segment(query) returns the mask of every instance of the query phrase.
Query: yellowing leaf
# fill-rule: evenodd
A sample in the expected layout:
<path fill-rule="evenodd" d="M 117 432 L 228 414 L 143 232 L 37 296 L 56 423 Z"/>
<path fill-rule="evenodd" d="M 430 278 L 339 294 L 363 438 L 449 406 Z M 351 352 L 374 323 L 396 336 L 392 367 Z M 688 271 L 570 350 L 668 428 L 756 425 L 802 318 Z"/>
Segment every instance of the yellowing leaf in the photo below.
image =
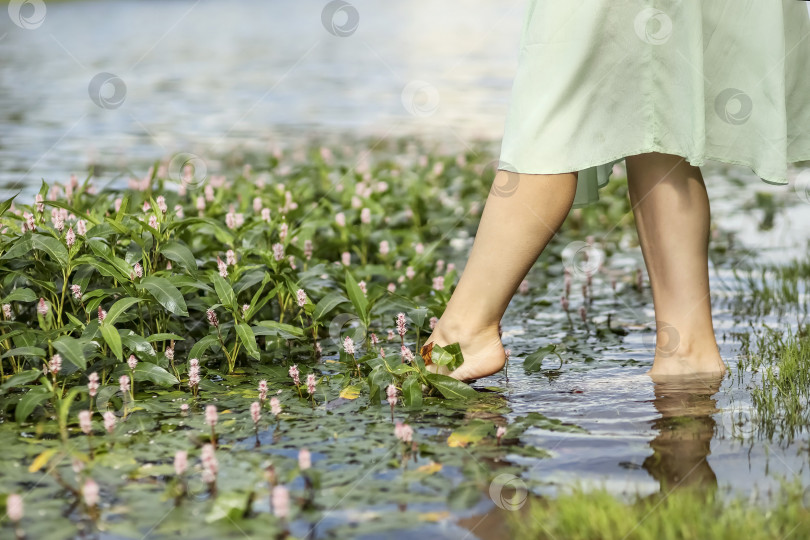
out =
<path fill-rule="evenodd" d="M 360 388 L 356 386 L 347 386 L 340 391 L 339 397 L 346 399 L 352 400 L 358 398 L 360 393 Z"/>
<path fill-rule="evenodd" d="M 494 424 L 490 421 L 479 419 L 474 419 L 468 424 L 461 427 L 452 433 L 447 440 L 448 446 L 453 447 L 466 447 L 468 444 L 478 442 L 494 431 Z"/>
<path fill-rule="evenodd" d="M 30 473 L 34 473 L 40 470 L 44 466 L 45 466 L 52 456 L 56 453 L 57 449 L 53 448 L 44 451 L 37 456 L 29 466 L 28 470 Z"/>
<path fill-rule="evenodd" d="M 467 434 L 453 432 L 447 439 L 447 443 L 449 447 L 465 447 L 471 442 L 472 442 Z"/>
<path fill-rule="evenodd" d="M 430 512 L 419 514 L 420 521 L 437 522 L 443 519 L 446 519 L 450 517 L 450 513 L 446 511 L 440 512 Z"/>
<path fill-rule="evenodd" d="M 417 472 L 422 472 L 428 474 L 434 474 L 442 469 L 442 464 L 431 461 L 429 464 L 423 465 L 417 468 Z"/>

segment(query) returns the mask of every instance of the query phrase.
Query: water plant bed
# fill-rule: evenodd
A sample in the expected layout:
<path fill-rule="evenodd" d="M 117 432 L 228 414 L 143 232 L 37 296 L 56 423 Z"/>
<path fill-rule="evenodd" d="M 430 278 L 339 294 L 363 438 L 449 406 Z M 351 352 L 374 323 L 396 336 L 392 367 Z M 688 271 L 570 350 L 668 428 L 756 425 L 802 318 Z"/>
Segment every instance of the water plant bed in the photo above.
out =
<path fill-rule="evenodd" d="M 618 179 L 603 190 L 599 204 L 573 212 L 518 291 L 502 323 L 503 340 L 511 355 L 506 370 L 470 385 L 426 371 L 419 350 L 448 301 L 463 266 L 495 170 L 491 145 L 483 143 L 458 155 L 438 151 L 417 140 L 398 140 L 379 145 L 309 146 L 271 155 L 251 154 L 206 168 L 198 158 L 155 163 L 143 176 L 102 186 L 93 175 L 44 181 L 38 193 L 23 193 L 0 204 L 0 351 L 2 370 L 0 389 L 0 500 L 9 511 L 0 526 L 4 537 L 23 532 L 30 538 L 107 538 L 376 537 L 495 538 L 511 535 L 594 538 L 620 534 L 618 525 L 651 511 L 676 516 L 682 507 L 637 505 L 631 497 L 667 493 L 680 484 L 700 487 L 727 502 L 769 489 L 792 498 L 790 515 L 752 517 L 746 522 L 769 531 L 807 527 L 807 503 L 800 495 L 808 484 L 807 289 L 810 267 L 803 259 L 779 266 L 761 264 L 731 234 L 714 224 L 712 256 L 718 338 L 731 373 L 715 386 L 654 385 L 645 375 L 654 351 L 652 307 L 624 186 Z M 453 368 L 462 360 L 458 350 L 450 346 L 433 350 L 433 360 Z M 565 488 L 581 483 L 606 494 L 566 499 Z M 700 522 L 693 529 L 710 538 L 715 530 Z M 551 524 L 544 534 L 532 528 L 535 521 Z M 621 516 L 602 525 L 601 513 Z M 690 499 L 683 508 L 703 508 Z"/>

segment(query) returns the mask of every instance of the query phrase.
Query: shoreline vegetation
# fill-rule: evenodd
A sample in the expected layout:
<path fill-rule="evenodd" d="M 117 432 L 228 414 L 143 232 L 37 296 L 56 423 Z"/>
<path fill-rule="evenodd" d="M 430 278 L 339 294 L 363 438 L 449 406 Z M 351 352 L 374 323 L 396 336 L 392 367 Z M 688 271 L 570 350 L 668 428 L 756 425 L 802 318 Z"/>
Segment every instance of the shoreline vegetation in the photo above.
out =
<path fill-rule="evenodd" d="M 460 153 L 440 153 L 406 140 L 377 149 L 313 145 L 294 150 L 245 155 L 218 172 L 200 157 L 185 153 L 154 164 L 145 176 L 129 178 L 126 189 L 99 186 L 93 175 L 44 180 L 37 194 L 21 194 L 0 204 L 0 431 L 0 503 L 7 511 L 0 530 L 39 539 L 94 535 L 222 538 L 243 536 L 370 535 L 464 522 L 479 516 L 482 504 L 499 509 L 515 504 L 492 492 L 503 474 L 520 486 L 533 461 L 549 458 L 555 450 L 525 443 L 527 433 L 546 430 L 570 437 L 588 436 L 586 428 L 536 411 L 514 415 L 508 396 L 510 380 L 533 378 L 550 384 L 568 369 L 583 369 L 603 352 L 621 348 L 624 336 L 643 328 L 642 306 L 651 302 L 641 266 L 607 264 L 636 245 L 626 239 L 633 226 L 625 184 L 617 179 L 602 190 L 597 205 L 574 210 L 514 299 L 516 313 L 553 313 L 554 342 L 540 338 L 512 358 L 497 384 L 471 386 L 427 371 L 418 352 L 452 294 L 498 164 L 485 144 Z M 732 530 L 751 537 L 808 532 L 810 497 L 804 485 L 784 485 L 776 508 L 753 513 L 743 504 L 679 490 L 666 497 L 623 501 L 606 491 L 576 492 L 548 500 L 525 492 L 520 508 L 496 519 L 523 538 L 713 538 Z M 808 262 L 795 261 L 778 268 L 736 267 L 729 309 L 736 317 L 760 320 L 776 313 L 796 322 L 781 328 L 755 328 L 741 337 L 740 358 L 728 378 L 750 388 L 755 413 L 732 421 L 726 437 L 807 446 L 810 363 L 807 326 Z M 692 416 L 674 410 L 651 427 L 685 436 L 711 432 L 713 407 Z M 713 254 L 719 267 L 736 256 L 731 236 L 713 225 Z M 454 368 L 463 360 L 457 346 L 433 349 L 433 361 Z M 658 457 L 668 447 L 652 445 Z"/>

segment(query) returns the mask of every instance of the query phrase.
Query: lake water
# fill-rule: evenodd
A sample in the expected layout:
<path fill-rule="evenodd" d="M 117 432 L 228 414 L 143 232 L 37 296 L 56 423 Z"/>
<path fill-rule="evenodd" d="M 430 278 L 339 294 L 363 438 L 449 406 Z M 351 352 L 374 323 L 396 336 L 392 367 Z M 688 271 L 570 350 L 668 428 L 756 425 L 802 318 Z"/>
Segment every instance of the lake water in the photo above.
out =
<path fill-rule="evenodd" d="M 91 163 L 122 170 L 184 150 L 206 155 L 248 148 L 266 149 L 285 145 L 294 137 L 343 134 L 379 137 L 418 132 L 459 148 L 474 138 L 500 138 L 517 56 L 523 1 L 506 3 L 477 0 L 465 2 L 462 10 L 455 2 L 416 0 L 405 3 L 353 2 L 356 12 L 335 13 L 336 24 L 345 25 L 353 13 L 360 19 L 354 32 L 342 38 L 329 32 L 321 19 L 325 2 L 288 0 L 223 2 L 203 1 L 119 1 L 50 2 L 39 26 L 28 30 L 16 26 L 3 12 L 0 21 L 0 184 L 39 183 L 40 178 L 61 179 L 71 172 L 83 173 Z M 105 72 L 96 102 L 90 97 L 92 79 Z M 34 20 L 34 10 L 29 5 L 22 13 Z"/>
<path fill-rule="evenodd" d="M 273 150 L 309 136 L 386 138 L 410 133 L 432 138 L 443 148 L 463 148 L 475 139 L 498 141 L 502 131 L 518 49 L 518 39 L 525 2 L 466 1 L 352 2 L 356 10 L 336 17 L 338 27 L 350 28 L 357 13 L 357 30 L 342 38 L 329 31 L 322 21 L 323 2 L 286 0 L 225 2 L 221 1 L 52 1 L 37 28 L 22 29 L 0 12 L 0 187 L 34 189 L 42 179 L 64 181 L 70 173 L 83 174 L 91 163 L 99 166 L 101 177 L 113 178 L 123 172 L 142 176 L 151 161 L 182 151 L 211 156 L 249 149 Z M 615 493 L 654 492 L 685 471 L 700 470 L 697 480 L 749 494 L 777 486 L 779 474 L 810 482 L 807 460 L 797 449 L 806 448 L 807 436 L 787 447 L 763 443 L 748 447 L 727 436 L 733 408 L 751 406 L 744 385 L 727 378 L 719 389 L 695 397 L 690 415 L 698 421 L 697 432 L 664 436 L 679 390 L 657 394 L 644 374 L 652 357 L 648 331 L 631 333 L 620 346 L 602 350 L 598 362 L 570 365 L 555 379 L 526 375 L 517 363 L 508 380 L 500 373 L 483 383 L 500 386 L 515 415 L 535 411 L 587 428 L 587 435 L 530 430 L 523 441 L 551 451 L 552 457 L 531 462 L 530 479 L 545 484 L 548 494 L 574 481 L 606 485 Z M 710 164 L 704 169 L 714 217 L 756 251 L 759 262 L 786 260 L 806 253 L 809 222 L 806 203 L 797 204 L 793 188 L 763 184 L 746 168 Z M 560 314 L 516 297 L 504 321 L 504 337 L 518 358 L 566 335 Z M 736 318 L 719 303 L 714 313 L 722 354 L 733 367 L 740 344 L 731 335 L 749 328 L 750 320 Z M 745 209 L 758 190 L 794 204 L 778 212 L 773 229 L 758 229 L 759 211 Z M 617 307 L 625 320 L 653 321 L 650 298 Z M 612 264 L 633 269 L 641 260 L 638 250 L 630 249 Z M 730 277 L 723 269 L 712 270 L 712 288 L 721 292 Z M 104 86 L 91 98 L 91 81 L 103 73 Z M 755 324 L 779 322 L 757 319 Z"/>

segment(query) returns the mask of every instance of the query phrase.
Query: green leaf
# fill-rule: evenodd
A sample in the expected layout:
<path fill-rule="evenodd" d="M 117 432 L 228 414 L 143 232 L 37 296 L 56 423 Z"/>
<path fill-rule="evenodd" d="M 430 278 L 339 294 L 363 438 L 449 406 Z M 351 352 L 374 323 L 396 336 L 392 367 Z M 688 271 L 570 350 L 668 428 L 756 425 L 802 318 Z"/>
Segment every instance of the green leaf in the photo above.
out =
<path fill-rule="evenodd" d="M 135 286 L 139 289 L 145 289 L 168 311 L 176 315 L 188 316 L 187 307 L 184 299 L 180 291 L 165 278 L 153 276 L 148 276 L 142 279 L 140 283 Z"/>
<path fill-rule="evenodd" d="M 86 370 L 86 360 L 83 348 L 84 343 L 82 341 L 69 336 L 62 336 L 53 342 L 53 347 L 67 360 L 81 370 Z"/>
<path fill-rule="evenodd" d="M 41 386 L 37 386 L 25 393 L 20 399 L 15 410 L 15 419 L 18 424 L 25 422 L 37 406 L 48 400 L 52 394 L 47 388 Z"/>
<path fill-rule="evenodd" d="M 366 297 L 363 293 L 350 271 L 346 270 L 346 288 L 348 296 L 356 310 L 358 315 L 365 321 L 367 315 L 368 301 Z"/>
<path fill-rule="evenodd" d="M 463 359 L 459 343 L 455 342 L 444 347 L 434 344 L 431 353 L 431 361 L 436 364 L 446 366 L 452 371 L 458 368 L 463 363 Z"/>
<path fill-rule="evenodd" d="M 81 256 L 73 262 L 77 266 L 85 264 L 91 266 L 104 276 L 112 278 L 121 282 L 129 281 L 129 277 L 127 274 L 123 274 L 118 268 L 106 262 L 91 256 Z"/>
<path fill-rule="evenodd" d="M 258 323 L 253 327 L 254 335 L 277 335 L 286 339 L 293 339 L 302 338 L 304 335 L 303 329 L 288 324 L 270 320 L 266 320 Z"/>
<path fill-rule="evenodd" d="M 109 311 L 105 319 L 105 324 L 114 325 L 119 316 L 123 314 L 129 307 L 141 301 L 140 299 L 128 297 L 126 298 L 122 298 L 115 302 Z"/>
<path fill-rule="evenodd" d="M 406 378 L 402 384 L 403 401 L 408 408 L 420 408 L 422 405 L 422 386 L 419 377 L 415 374 Z"/>
<path fill-rule="evenodd" d="M 159 341 L 167 341 L 172 340 L 179 341 L 183 341 L 185 338 L 176 334 L 170 333 L 159 333 L 157 334 L 153 334 L 145 338 L 147 342 L 152 343 Z"/>
<path fill-rule="evenodd" d="M 115 327 L 107 324 L 105 320 L 100 326 L 101 333 L 106 343 L 107 343 L 111 350 L 119 360 L 123 360 L 122 344 L 120 335 Z"/>
<path fill-rule="evenodd" d="M 434 373 L 429 373 L 425 375 L 428 382 L 440 392 L 446 399 L 466 399 L 476 397 L 478 394 L 472 387 L 450 376 Z"/>
<path fill-rule="evenodd" d="M 34 291 L 28 288 L 16 288 L 4 298 L 0 302 L 4 304 L 9 303 L 13 301 L 24 302 L 32 302 L 38 300 L 38 296 L 34 293 Z"/>
<path fill-rule="evenodd" d="M 205 517 L 205 523 L 212 523 L 223 519 L 227 519 L 232 523 L 243 516 L 250 500 L 247 492 L 243 492 L 229 491 L 218 495 L 215 500 L 210 511 Z"/>
<path fill-rule="evenodd" d="M 0 386 L 0 392 L 5 392 L 6 390 L 22 386 L 35 380 L 42 374 L 42 370 L 32 369 L 33 370 L 22 371 L 12 376 Z"/>
<path fill-rule="evenodd" d="M 157 357 L 156 353 L 150 342 L 139 335 L 130 330 L 119 330 L 123 346 L 127 348 L 128 350 L 136 353 L 140 356 L 148 357 L 153 359 Z"/>
<path fill-rule="evenodd" d="M 523 364 L 524 369 L 526 373 L 531 373 L 541 371 L 543 359 L 554 352 L 556 348 L 556 344 L 550 344 L 542 347 L 533 353 L 525 357 Z"/>
<path fill-rule="evenodd" d="M 26 233 L 25 235 L 12 243 L 10 249 L 0 257 L 0 260 L 6 260 L 20 258 L 28 254 L 33 248 L 32 238 L 30 233 Z"/>
<path fill-rule="evenodd" d="M 319 320 L 324 315 L 330 312 L 335 307 L 350 300 L 342 293 L 337 291 L 334 291 L 329 293 L 320 300 L 315 307 L 315 309 L 312 314 L 313 320 Z"/>
<path fill-rule="evenodd" d="M 237 311 L 235 294 L 230 284 L 218 274 L 212 274 L 211 280 L 222 305 L 229 308 L 233 311 Z"/>
<path fill-rule="evenodd" d="M 424 307 L 409 310 L 408 314 L 411 319 L 416 327 L 420 328 L 424 326 L 424 323 L 428 313 L 428 309 Z"/>
<path fill-rule="evenodd" d="M 213 345 L 217 343 L 217 335 L 210 334 L 197 341 L 191 349 L 188 355 L 188 359 L 195 358 L 200 359 L 207 349 Z"/>
<path fill-rule="evenodd" d="M 177 263 L 192 273 L 196 272 L 198 267 L 195 259 L 189 248 L 177 241 L 170 241 L 161 247 L 160 252 L 163 256 Z"/>
<path fill-rule="evenodd" d="M 49 254 L 51 258 L 61 266 L 66 267 L 68 262 L 69 255 L 66 247 L 61 241 L 53 237 L 37 234 L 32 235 L 32 248 L 44 251 Z"/>
<path fill-rule="evenodd" d="M 407 373 L 412 372 L 418 372 L 417 368 L 414 367 L 408 364 L 403 363 L 399 363 L 391 368 L 391 372 L 397 376 L 401 376 Z"/>
<path fill-rule="evenodd" d="M 236 332 L 244 346 L 248 355 L 258 360 L 260 359 L 260 354 L 253 331 L 250 326 L 244 323 L 236 323 Z"/>
<path fill-rule="evenodd" d="M 18 193 L 12 196 L 11 198 L 7 199 L 1 203 L 0 204 L 0 216 L 4 215 L 6 211 L 10 208 L 13 202 L 17 195 L 19 195 L 19 191 Z"/>
<path fill-rule="evenodd" d="M 37 347 L 19 347 L 10 350 L 3 354 L 1 358 L 5 358 L 13 356 L 34 357 L 45 357 L 47 353 L 45 350 Z"/>
<path fill-rule="evenodd" d="M 125 194 L 122 199 L 121 204 L 115 218 L 115 222 L 121 223 L 127 211 L 129 203 L 129 194 Z"/>
<path fill-rule="evenodd" d="M 170 386 L 179 384 L 178 379 L 173 375 L 163 368 L 154 364 L 146 362 L 139 362 L 134 371 L 135 380 L 148 380 L 160 386 Z"/>

